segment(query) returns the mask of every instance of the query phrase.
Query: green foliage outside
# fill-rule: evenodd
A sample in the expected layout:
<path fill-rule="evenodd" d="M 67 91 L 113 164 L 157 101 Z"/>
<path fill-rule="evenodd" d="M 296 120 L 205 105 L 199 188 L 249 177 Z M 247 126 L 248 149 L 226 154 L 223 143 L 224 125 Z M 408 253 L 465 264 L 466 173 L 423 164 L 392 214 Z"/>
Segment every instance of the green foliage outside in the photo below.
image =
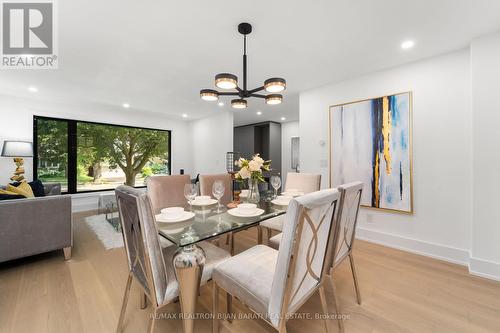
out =
<path fill-rule="evenodd" d="M 169 137 L 167 132 L 161 131 L 86 123 L 77 123 L 77 180 L 79 184 L 91 182 L 100 182 L 102 168 L 105 166 L 111 170 L 119 168 L 125 173 L 125 184 L 134 186 L 136 177 L 140 175 L 145 178 L 154 174 L 168 173 L 166 162 L 168 158 Z M 67 142 L 67 122 L 52 120 L 41 120 L 37 121 L 38 129 L 38 151 L 39 159 L 43 164 L 38 166 L 38 177 L 45 181 L 53 181 L 66 182 L 68 173 L 66 169 L 68 164 Z"/>
<path fill-rule="evenodd" d="M 101 165 L 104 161 L 108 162 L 111 168 L 119 167 L 125 174 L 126 179 L 125 184 L 134 186 L 136 176 L 142 172 L 148 162 L 155 158 L 161 158 L 166 160 L 168 156 L 168 136 L 166 132 L 160 131 L 114 126 L 84 123 L 78 123 L 77 131 L 78 133 L 78 166 L 87 170 L 87 175 L 93 177 L 95 181 L 99 177 Z"/>

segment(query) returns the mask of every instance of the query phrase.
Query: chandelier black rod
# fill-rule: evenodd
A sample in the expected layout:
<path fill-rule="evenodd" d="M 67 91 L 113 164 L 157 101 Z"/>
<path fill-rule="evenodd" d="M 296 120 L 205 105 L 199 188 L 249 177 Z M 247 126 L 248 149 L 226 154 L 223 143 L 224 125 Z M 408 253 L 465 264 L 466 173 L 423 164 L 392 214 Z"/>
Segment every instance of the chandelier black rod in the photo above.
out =
<path fill-rule="evenodd" d="M 265 87 L 263 86 L 261 86 L 259 87 L 248 91 L 249 94 L 252 94 L 259 91 L 264 90 Z"/>
<path fill-rule="evenodd" d="M 266 95 L 258 94 L 250 94 L 250 97 L 265 98 L 266 98 Z"/>
<path fill-rule="evenodd" d="M 246 44 L 246 35 L 244 35 L 244 45 L 243 64 L 243 91 L 246 92 L 247 92 L 247 63 Z"/>
<path fill-rule="evenodd" d="M 219 92 L 218 94 L 222 96 L 239 96 L 239 92 Z"/>

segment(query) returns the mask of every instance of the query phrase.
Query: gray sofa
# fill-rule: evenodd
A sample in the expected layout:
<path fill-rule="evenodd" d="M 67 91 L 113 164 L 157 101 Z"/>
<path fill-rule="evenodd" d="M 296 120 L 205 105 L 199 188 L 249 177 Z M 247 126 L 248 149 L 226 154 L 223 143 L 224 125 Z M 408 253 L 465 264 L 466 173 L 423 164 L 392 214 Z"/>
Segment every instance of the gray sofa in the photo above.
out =
<path fill-rule="evenodd" d="M 61 184 L 44 184 L 46 197 L 8 200 L 0 201 L 0 262 L 51 251 L 63 249 L 65 259 L 70 259 L 73 241 L 71 199 L 71 195 L 61 195 Z"/>

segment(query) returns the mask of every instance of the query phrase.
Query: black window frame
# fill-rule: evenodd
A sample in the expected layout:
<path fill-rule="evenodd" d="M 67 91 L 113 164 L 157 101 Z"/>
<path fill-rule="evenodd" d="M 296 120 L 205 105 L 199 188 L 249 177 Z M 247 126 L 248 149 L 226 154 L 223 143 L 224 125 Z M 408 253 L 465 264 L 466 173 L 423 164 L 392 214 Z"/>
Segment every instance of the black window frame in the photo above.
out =
<path fill-rule="evenodd" d="M 62 192 L 66 194 L 77 194 L 112 191 L 115 189 L 103 189 L 93 190 L 77 191 L 77 151 L 78 147 L 77 142 L 77 124 L 82 123 L 98 125 L 113 126 L 117 127 L 139 129 L 159 131 L 168 133 L 168 154 L 167 158 L 169 169 L 169 174 L 172 174 L 172 163 L 171 165 L 172 153 L 171 145 L 172 139 L 172 131 L 170 130 L 124 125 L 87 121 L 72 119 L 59 118 L 33 115 L 33 178 L 34 180 L 38 179 L 38 137 L 37 120 L 42 120 L 63 121 L 67 123 L 67 135 L 68 171 L 67 180 L 68 182 L 67 191 Z M 144 188 L 147 186 L 143 185 L 144 186 L 133 186 L 136 188 Z"/>

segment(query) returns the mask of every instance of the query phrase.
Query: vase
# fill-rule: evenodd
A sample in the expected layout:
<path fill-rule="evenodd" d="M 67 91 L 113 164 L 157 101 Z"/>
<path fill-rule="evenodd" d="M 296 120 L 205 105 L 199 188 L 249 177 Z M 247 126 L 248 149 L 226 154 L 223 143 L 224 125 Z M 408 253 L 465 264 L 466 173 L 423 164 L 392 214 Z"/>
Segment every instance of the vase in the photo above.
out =
<path fill-rule="evenodd" d="M 260 199 L 259 187 L 258 182 L 257 180 L 249 180 L 249 192 L 247 200 L 249 203 L 253 203 L 255 204 L 259 203 Z"/>

